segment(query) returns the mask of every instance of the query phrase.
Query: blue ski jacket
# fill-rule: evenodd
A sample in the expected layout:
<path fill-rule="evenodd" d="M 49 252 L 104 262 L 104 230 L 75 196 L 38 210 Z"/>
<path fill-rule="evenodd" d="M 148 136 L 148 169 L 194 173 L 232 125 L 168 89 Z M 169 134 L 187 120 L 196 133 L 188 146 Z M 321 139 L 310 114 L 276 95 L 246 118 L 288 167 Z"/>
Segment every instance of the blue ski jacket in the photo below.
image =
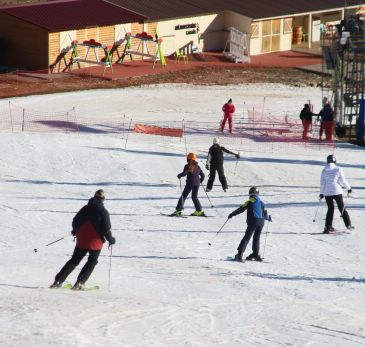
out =
<path fill-rule="evenodd" d="M 268 214 L 264 204 L 258 196 L 254 195 L 250 196 L 248 200 L 237 209 L 230 214 L 233 216 L 237 215 L 241 213 L 242 213 L 247 210 L 247 224 L 249 225 L 263 223 L 264 225 L 265 220 L 269 220 L 269 214 Z"/>

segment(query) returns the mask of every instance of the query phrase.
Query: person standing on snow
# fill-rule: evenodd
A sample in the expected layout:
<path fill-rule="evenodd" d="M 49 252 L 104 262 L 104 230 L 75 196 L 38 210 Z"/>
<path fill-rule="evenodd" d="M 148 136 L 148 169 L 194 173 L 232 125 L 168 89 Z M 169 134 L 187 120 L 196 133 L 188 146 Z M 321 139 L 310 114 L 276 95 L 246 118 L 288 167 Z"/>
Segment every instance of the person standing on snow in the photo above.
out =
<path fill-rule="evenodd" d="M 310 106 L 309 104 L 305 104 L 304 107 L 300 113 L 300 118 L 302 122 L 303 128 L 303 134 L 302 136 L 303 140 L 307 140 L 308 138 L 308 131 L 309 129 L 312 125 L 312 118 L 315 114 L 311 111 Z"/>
<path fill-rule="evenodd" d="M 184 167 L 183 172 L 182 172 L 176 176 L 180 179 L 187 175 L 186 184 L 176 207 L 175 212 L 170 216 L 181 216 L 182 210 L 186 199 L 188 195 L 192 192 L 192 199 L 195 207 L 195 211 L 190 215 L 195 216 L 205 216 L 204 212 L 202 211 L 202 207 L 198 198 L 198 193 L 200 185 L 204 180 L 205 176 L 204 172 L 201 169 L 196 161 L 196 155 L 193 153 L 189 153 L 187 156 L 187 163 Z"/>
<path fill-rule="evenodd" d="M 253 234 L 252 253 L 245 260 L 250 260 L 263 261 L 259 253 L 260 247 L 260 240 L 261 232 L 264 226 L 266 220 L 272 222 L 271 216 L 267 212 L 265 208 L 264 204 L 259 197 L 259 192 L 256 187 L 251 187 L 249 190 L 249 199 L 242 205 L 237 209 L 228 215 L 228 219 L 229 219 L 247 210 L 247 228 L 244 236 L 237 248 L 238 252 L 235 256 L 235 261 L 242 262 L 243 254 Z"/>
<path fill-rule="evenodd" d="M 224 172 L 223 161 L 224 163 L 224 157 L 223 152 L 228 153 L 234 155 L 238 159 L 240 158 L 239 154 L 236 154 L 228 150 L 224 147 L 219 145 L 219 138 L 213 138 L 213 145 L 209 149 L 209 151 L 206 163 L 206 169 L 210 171 L 209 178 L 207 184 L 206 191 L 208 192 L 212 190 L 213 185 L 215 178 L 216 172 L 218 172 L 219 179 L 223 189 L 226 193 L 228 186 L 226 178 Z"/>
<path fill-rule="evenodd" d="M 72 233 L 76 238 L 76 245 L 71 259 L 67 262 L 56 276 L 54 283 L 49 287 L 54 288 L 61 287 L 63 283 L 71 272 L 75 269 L 88 252 L 89 254 L 88 259 L 78 276 L 75 284 L 71 289 L 80 290 L 84 289 L 85 282 L 87 281 L 94 269 L 98 261 L 99 256 L 105 240 L 109 241 L 109 246 L 115 244 L 116 241 L 111 232 L 111 226 L 109 213 L 104 207 L 105 193 L 101 189 L 96 191 L 93 198 L 89 199 L 88 204 L 79 211 L 74 218 L 72 224 Z"/>
<path fill-rule="evenodd" d="M 334 127 L 334 112 L 329 102 L 327 102 L 324 106 L 323 108 L 318 115 L 317 120 L 317 122 L 320 118 L 320 124 L 319 137 L 321 141 L 323 132 L 324 130 L 325 134 L 326 140 L 331 141 L 332 139 Z"/>
<path fill-rule="evenodd" d="M 335 201 L 343 219 L 345 225 L 348 230 L 355 228 L 351 225 L 351 221 L 348 213 L 344 206 L 343 197 L 342 193 L 343 193 L 342 187 L 345 187 L 347 189 L 348 195 L 352 193 L 351 187 L 347 181 L 344 174 L 342 169 L 336 165 L 336 159 L 334 155 L 329 155 L 327 158 L 327 163 L 323 170 L 322 170 L 320 182 L 320 192 L 319 199 L 321 200 L 325 198 L 328 208 L 326 216 L 325 227 L 323 233 L 327 234 L 334 231 L 332 225 L 334 213 L 334 201 Z"/>
<path fill-rule="evenodd" d="M 223 105 L 222 110 L 224 113 L 224 117 L 222 122 L 221 123 L 221 127 L 220 129 L 222 133 L 224 130 L 226 121 L 228 120 L 229 128 L 229 132 L 232 133 L 232 122 L 233 114 L 235 111 L 235 107 L 233 103 L 232 104 L 232 99 L 229 99 L 228 102 Z"/>

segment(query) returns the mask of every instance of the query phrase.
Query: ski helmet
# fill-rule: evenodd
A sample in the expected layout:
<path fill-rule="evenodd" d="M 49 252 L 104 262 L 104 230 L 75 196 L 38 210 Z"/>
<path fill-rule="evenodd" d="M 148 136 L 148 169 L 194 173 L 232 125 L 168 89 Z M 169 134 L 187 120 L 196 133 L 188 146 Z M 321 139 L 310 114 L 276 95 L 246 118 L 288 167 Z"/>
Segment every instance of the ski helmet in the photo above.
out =
<path fill-rule="evenodd" d="M 336 163 L 336 157 L 333 155 L 328 155 L 327 157 L 327 161 L 328 165 L 330 163 Z"/>
<path fill-rule="evenodd" d="M 105 192 L 101 189 L 100 189 L 96 191 L 94 195 L 94 197 L 103 201 L 105 200 Z"/>
<path fill-rule="evenodd" d="M 251 187 L 249 190 L 249 194 L 250 196 L 254 195 L 258 195 L 259 194 L 259 190 L 255 187 Z"/>
<path fill-rule="evenodd" d="M 214 138 L 213 140 L 213 144 L 219 144 L 220 140 L 219 142 L 219 138 Z"/>
<path fill-rule="evenodd" d="M 194 160 L 195 162 L 196 158 L 196 154 L 191 152 L 191 154 L 190 152 L 187 156 L 187 160 Z"/>

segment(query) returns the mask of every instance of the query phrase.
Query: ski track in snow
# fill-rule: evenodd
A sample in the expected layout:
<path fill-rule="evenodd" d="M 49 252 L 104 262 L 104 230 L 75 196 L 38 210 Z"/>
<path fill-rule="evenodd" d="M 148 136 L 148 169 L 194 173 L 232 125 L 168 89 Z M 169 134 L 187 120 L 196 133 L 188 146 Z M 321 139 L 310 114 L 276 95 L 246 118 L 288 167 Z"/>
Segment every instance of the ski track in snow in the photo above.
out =
<path fill-rule="evenodd" d="M 213 209 L 201 188 L 199 197 L 206 213 L 214 218 L 170 218 L 160 215 L 161 211 L 172 212 L 181 193 L 177 176 L 185 164 L 185 141 L 131 134 L 127 148 L 121 135 L 69 134 L 3 133 L 0 139 L 2 163 L 0 216 L 3 223 L 3 236 L 0 242 L 0 259 L 3 269 L 0 284 L 0 345 L 8 347 L 29 346 L 203 346 L 365 346 L 365 294 L 363 211 L 365 206 L 364 175 L 364 150 L 350 145 L 337 145 L 335 154 L 354 190 L 354 197 L 345 201 L 356 229 L 350 233 L 322 235 L 326 209 L 323 203 L 313 224 L 314 212 L 318 205 L 319 178 L 328 150 L 304 149 L 297 145 L 288 154 L 239 151 L 242 158 L 237 162 L 226 156 L 225 169 L 230 187 L 227 193 L 222 192 L 217 178 L 213 191 L 209 193 Z M 76 108 L 79 117 L 100 119 L 100 114 L 117 119 L 122 113 L 142 121 L 187 121 L 191 130 L 195 125 L 210 135 L 188 134 L 187 151 L 198 152 L 200 165 L 204 167 L 206 154 L 214 135 L 210 127 L 221 119 L 221 105 L 232 96 L 240 115 L 244 103 L 262 108 L 262 99 L 266 97 L 265 108 L 274 113 L 300 111 L 302 104 L 311 98 L 317 113 L 321 98 L 320 90 L 313 88 L 289 88 L 279 85 L 208 87 L 169 85 L 115 90 L 106 90 L 71 93 L 27 97 L 11 100 L 17 105 L 38 110 Z M 113 248 L 110 290 L 108 292 L 109 252 L 105 246 L 88 284 L 100 284 L 100 290 L 84 292 L 48 288 L 57 272 L 70 257 L 74 246 L 73 239 L 69 234 L 73 217 L 99 187 L 107 192 L 106 207 L 110 213 L 116 244 Z M 273 222 L 264 228 L 261 243 L 265 263 L 247 262 L 243 264 L 225 261 L 228 255 L 233 256 L 245 230 L 245 214 L 237 216 L 228 222 L 222 232 L 216 235 L 229 213 L 245 201 L 250 185 L 259 185 L 262 198 L 273 217 Z M 237 142 L 221 136 L 221 144 L 236 151 Z M 345 230 L 337 209 L 333 223 L 340 232 Z M 194 210 L 190 197 L 186 201 L 184 213 L 189 214 Z M 73 284 L 81 265 L 67 279 Z M 47 247 L 50 242 L 65 237 L 59 242 Z M 249 255 L 251 243 L 244 254 Z"/>

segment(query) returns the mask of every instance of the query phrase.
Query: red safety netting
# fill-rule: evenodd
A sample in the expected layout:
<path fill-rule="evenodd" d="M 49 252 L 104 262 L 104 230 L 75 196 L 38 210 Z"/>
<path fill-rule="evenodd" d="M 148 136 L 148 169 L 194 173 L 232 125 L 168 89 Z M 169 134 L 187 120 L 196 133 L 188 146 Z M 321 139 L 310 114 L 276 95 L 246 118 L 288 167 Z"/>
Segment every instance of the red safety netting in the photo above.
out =
<path fill-rule="evenodd" d="M 146 125 L 138 123 L 134 125 L 134 132 L 139 133 L 155 135 L 163 136 L 176 137 L 180 137 L 180 139 L 183 135 L 183 129 L 177 128 L 171 128 L 156 126 Z"/>

